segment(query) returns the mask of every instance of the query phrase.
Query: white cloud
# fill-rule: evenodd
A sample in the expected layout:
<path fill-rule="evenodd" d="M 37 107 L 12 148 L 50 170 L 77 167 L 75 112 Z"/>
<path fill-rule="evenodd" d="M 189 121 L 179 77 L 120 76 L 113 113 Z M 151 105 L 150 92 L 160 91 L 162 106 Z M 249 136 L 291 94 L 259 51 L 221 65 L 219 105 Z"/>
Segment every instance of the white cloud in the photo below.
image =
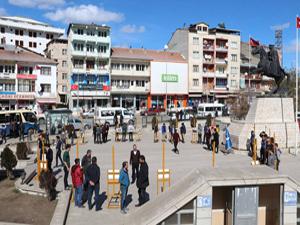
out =
<path fill-rule="evenodd" d="M 6 10 L 4 8 L 0 8 L 0 16 L 6 16 L 7 14 Z"/>
<path fill-rule="evenodd" d="M 124 17 L 123 14 L 115 12 L 105 10 L 104 8 L 96 6 L 96 5 L 89 4 L 87 5 L 71 6 L 64 9 L 58 9 L 55 11 L 46 13 L 45 16 L 49 19 L 54 21 L 58 21 L 66 23 L 74 22 L 85 23 L 92 23 L 92 22 L 96 23 L 117 22 L 121 21 Z"/>
<path fill-rule="evenodd" d="M 145 26 L 128 25 L 125 25 L 121 28 L 121 32 L 126 33 L 141 33 L 145 32 L 146 28 L 145 30 Z"/>
<path fill-rule="evenodd" d="M 65 0 L 9 0 L 9 3 L 16 6 L 31 8 L 49 9 L 50 9 L 56 6 L 60 6 L 65 4 Z"/>

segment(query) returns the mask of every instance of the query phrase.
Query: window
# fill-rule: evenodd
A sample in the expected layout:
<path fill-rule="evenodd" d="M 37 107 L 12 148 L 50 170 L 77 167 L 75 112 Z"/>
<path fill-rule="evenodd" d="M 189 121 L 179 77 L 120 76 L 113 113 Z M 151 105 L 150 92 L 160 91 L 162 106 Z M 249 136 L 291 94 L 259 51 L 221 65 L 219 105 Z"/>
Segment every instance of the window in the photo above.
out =
<path fill-rule="evenodd" d="M 0 73 L 4 73 L 8 74 L 9 73 L 15 73 L 15 66 L 13 65 L 0 65 Z"/>
<path fill-rule="evenodd" d="M 0 83 L 0 91 L 15 91 L 15 83 Z"/>
<path fill-rule="evenodd" d="M 231 67 L 231 74 L 237 74 L 238 72 L 238 67 Z"/>
<path fill-rule="evenodd" d="M 86 51 L 89 52 L 94 52 L 95 46 L 91 44 L 87 44 L 86 47 Z"/>
<path fill-rule="evenodd" d="M 15 35 L 19 35 L 19 30 L 17 28 L 15 31 Z"/>
<path fill-rule="evenodd" d="M 23 36 L 23 30 L 20 30 L 20 36 Z"/>
<path fill-rule="evenodd" d="M 90 36 L 94 36 L 95 34 L 93 30 L 87 30 L 87 35 Z"/>
<path fill-rule="evenodd" d="M 67 73 L 62 73 L 62 80 L 67 80 Z"/>
<path fill-rule="evenodd" d="M 199 86 L 199 79 L 193 79 L 193 86 Z"/>
<path fill-rule="evenodd" d="M 216 81 L 216 87 L 226 88 L 227 86 L 227 79 L 221 79 L 217 78 Z"/>
<path fill-rule="evenodd" d="M 37 43 L 35 42 L 33 42 L 33 48 L 36 48 L 37 47 Z"/>
<path fill-rule="evenodd" d="M 33 67 L 23 66 L 18 66 L 18 74 L 33 74 Z"/>
<path fill-rule="evenodd" d="M 199 51 L 193 51 L 193 58 L 196 59 L 200 58 L 200 56 Z"/>
<path fill-rule="evenodd" d="M 46 37 L 46 39 L 53 39 L 53 34 L 48 34 L 47 32 Z"/>
<path fill-rule="evenodd" d="M 225 67 L 217 67 L 217 72 L 223 74 L 225 73 Z"/>
<path fill-rule="evenodd" d="M 67 61 L 63 60 L 62 63 L 62 67 L 67 67 Z"/>
<path fill-rule="evenodd" d="M 91 61 L 87 60 L 86 63 L 86 68 L 87 70 L 94 69 L 95 65 L 95 61 Z"/>
<path fill-rule="evenodd" d="M 235 54 L 231 54 L 231 59 L 233 62 L 237 62 L 237 55 Z"/>
<path fill-rule="evenodd" d="M 17 40 L 15 40 L 15 45 L 18 46 L 19 45 L 19 41 Z"/>
<path fill-rule="evenodd" d="M 79 35 L 83 35 L 84 33 L 83 29 L 78 29 L 74 31 L 74 33 Z"/>
<path fill-rule="evenodd" d="M 139 87 L 145 87 L 145 81 L 143 80 L 136 80 L 136 86 Z"/>
<path fill-rule="evenodd" d="M 29 47 L 32 48 L 36 48 L 37 47 L 37 43 L 35 42 L 29 42 Z"/>
<path fill-rule="evenodd" d="M 5 33 L 5 27 L 1 27 L 0 31 L 1 33 Z"/>
<path fill-rule="evenodd" d="M 18 92 L 34 92 L 35 90 L 35 81 L 33 80 L 24 80 L 20 79 L 19 81 L 18 79 Z"/>
<path fill-rule="evenodd" d="M 198 71 L 199 73 L 199 65 L 193 65 L 193 72 L 197 73 Z"/>
<path fill-rule="evenodd" d="M 29 42 L 29 47 L 32 48 L 33 44 L 32 46 L 32 42 Z"/>
<path fill-rule="evenodd" d="M 199 38 L 197 37 L 193 37 L 193 45 L 199 45 Z"/>
<path fill-rule="evenodd" d="M 40 84 L 42 92 L 49 93 L 51 93 L 51 84 Z"/>
<path fill-rule="evenodd" d="M 231 87 L 237 87 L 237 83 L 236 80 L 231 80 Z"/>
<path fill-rule="evenodd" d="M 74 68 L 82 69 L 84 64 L 84 61 L 80 59 L 74 59 L 73 63 L 74 65 L 73 64 Z"/>
<path fill-rule="evenodd" d="M 62 55 L 67 55 L 67 49 L 62 49 Z"/>
<path fill-rule="evenodd" d="M 197 30 L 200 31 L 202 31 L 202 26 L 197 26 Z"/>
<path fill-rule="evenodd" d="M 111 66 L 113 70 L 120 70 L 120 64 L 112 63 Z"/>
<path fill-rule="evenodd" d="M 41 75 L 46 75 L 50 76 L 51 74 L 51 67 L 41 67 Z"/>
<path fill-rule="evenodd" d="M 20 41 L 20 46 L 23 46 L 23 41 Z"/>
<path fill-rule="evenodd" d="M 136 71 L 145 71 L 145 65 L 137 64 L 136 65 Z"/>
<path fill-rule="evenodd" d="M 67 92 L 67 86 L 63 85 L 62 87 L 62 91 L 65 92 Z"/>
<path fill-rule="evenodd" d="M 98 47 L 98 52 L 102 53 L 106 53 L 107 50 L 107 46 L 101 45 L 99 46 Z"/>
<path fill-rule="evenodd" d="M 29 37 L 36 37 L 37 35 L 37 33 L 32 31 L 29 31 Z"/>
<path fill-rule="evenodd" d="M 105 31 L 99 31 L 98 34 L 99 37 L 107 37 L 107 32 Z"/>
<path fill-rule="evenodd" d="M 203 31 L 207 31 L 207 27 L 203 27 Z"/>
<path fill-rule="evenodd" d="M 231 41 L 231 48 L 236 49 L 238 48 L 238 43 L 235 41 Z"/>
<path fill-rule="evenodd" d="M 83 51 L 83 43 L 73 43 L 73 47 L 75 51 Z"/>
<path fill-rule="evenodd" d="M 124 70 L 129 71 L 130 69 L 130 64 L 121 64 L 122 70 Z"/>

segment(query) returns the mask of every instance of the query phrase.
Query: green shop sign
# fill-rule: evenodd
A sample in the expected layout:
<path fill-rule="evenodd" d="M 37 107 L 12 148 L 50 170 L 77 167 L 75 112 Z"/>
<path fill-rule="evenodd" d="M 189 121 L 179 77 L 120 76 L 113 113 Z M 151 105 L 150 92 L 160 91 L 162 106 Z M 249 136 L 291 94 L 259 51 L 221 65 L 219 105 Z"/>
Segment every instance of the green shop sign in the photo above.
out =
<path fill-rule="evenodd" d="M 173 82 L 177 83 L 178 81 L 178 75 L 176 74 L 162 74 L 161 76 L 162 82 Z"/>

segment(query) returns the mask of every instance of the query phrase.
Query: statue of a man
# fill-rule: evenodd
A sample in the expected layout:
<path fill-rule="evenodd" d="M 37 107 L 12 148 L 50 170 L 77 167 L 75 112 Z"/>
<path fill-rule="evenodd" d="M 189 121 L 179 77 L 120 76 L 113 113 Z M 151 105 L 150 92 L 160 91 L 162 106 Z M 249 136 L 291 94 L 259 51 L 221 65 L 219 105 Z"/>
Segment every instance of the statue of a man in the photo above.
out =
<path fill-rule="evenodd" d="M 274 45 L 269 45 L 269 49 L 268 56 L 270 63 L 271 70 L 274 75 L 279 75 L 280 73 L 280 64 L 277 50 L 275 49 Z"/>

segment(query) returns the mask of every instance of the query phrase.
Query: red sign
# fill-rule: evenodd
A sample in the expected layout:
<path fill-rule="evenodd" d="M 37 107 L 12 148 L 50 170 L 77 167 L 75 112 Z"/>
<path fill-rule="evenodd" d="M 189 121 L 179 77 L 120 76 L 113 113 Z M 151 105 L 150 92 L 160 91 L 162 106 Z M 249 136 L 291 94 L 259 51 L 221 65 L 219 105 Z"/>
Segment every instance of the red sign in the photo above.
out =
<path fill-rule="evenodd" d="M 31 74 L 17 74 L 17 78 L 20 79 L 25 79 L 36 80 L 37 79 L 37 75 Z"/>
<path fill-rule="evenodd" d="M 297 17 L 296 20 L 296 28 L 300 28 L 300 17 Z"/>
<path fill-rule="evenodd" d="M 72 85 L 71 86 L 71 90 L 78 90 L 78 85 L 74 85 L 76 84 Z"/>

